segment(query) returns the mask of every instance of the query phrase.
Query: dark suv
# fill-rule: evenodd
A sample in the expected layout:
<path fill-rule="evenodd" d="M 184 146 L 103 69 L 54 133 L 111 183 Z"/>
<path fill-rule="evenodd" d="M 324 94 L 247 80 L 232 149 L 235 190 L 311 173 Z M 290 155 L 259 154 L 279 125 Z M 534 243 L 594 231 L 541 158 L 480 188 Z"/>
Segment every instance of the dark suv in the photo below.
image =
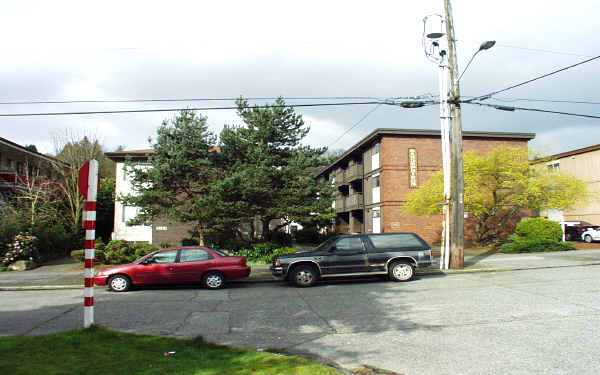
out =
<path fill-rule="evenodd" d="M 414 277 L 416 268 L 431 266 L 433 259 L 433 252 L 428 244 L 415 233 L 387 233 L 380 234 L 345 235 L 334 237 L 326 241 L 310 252 L 301 252 L 290 255 L 279 256 L 273 259 L 271 270 L 274 276 L 283 277 L 291 283 L 301 287 L 312 286 L 320 278 L 346 276 L 381 275 L 388 275 L 393 281 L 408 281 Z"/>

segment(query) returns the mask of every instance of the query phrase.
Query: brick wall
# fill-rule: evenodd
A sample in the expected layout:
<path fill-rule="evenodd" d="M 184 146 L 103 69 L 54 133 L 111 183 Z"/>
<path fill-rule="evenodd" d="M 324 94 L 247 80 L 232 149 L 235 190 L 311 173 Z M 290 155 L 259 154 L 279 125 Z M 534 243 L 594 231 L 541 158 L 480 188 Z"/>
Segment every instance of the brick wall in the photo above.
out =
<path fill-rule="evenodd" d="M 441 154 L 441 142 L 438 137 L 418 136 L 405 137 L 391 136 L 384 136 L 381 141 L 381 159 L 382 173 L 381 190 L 382 210 L 381 219 L 383 232 L 414 232 L 423 237 L 426 241 L 434 243 L 440 242 L 442 216 L 415 216 L 404 214 L 401 208 L 410 189 L 409 184 L 409 147 L 417 150 L 417 186 L 422 186 L 430 177 L 434 173 L 441 170 L 442 159 Z M 527 150 L 527 142 L 523 140 L 486 138 L 464 138 L 463 143 L 464 152 L 473 151 L 482 155 L 502 144 Z M 473 236 L 469 231 L 471 226 L 467 226 L 465 236 L 467 240 Z"/>

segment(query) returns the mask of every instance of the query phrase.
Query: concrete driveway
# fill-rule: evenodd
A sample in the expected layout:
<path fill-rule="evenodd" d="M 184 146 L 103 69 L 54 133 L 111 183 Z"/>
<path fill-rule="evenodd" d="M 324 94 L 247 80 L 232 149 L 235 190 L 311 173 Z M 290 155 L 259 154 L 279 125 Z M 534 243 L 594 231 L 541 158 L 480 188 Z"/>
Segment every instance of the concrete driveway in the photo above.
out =
<path fill-rule="evenodd" d="M 409 283 L 394 283 L 377 279 L 327 282 L 308 289 L 292 288 L 283 283 L 237 283 L 224 290 L 210 291 L 195 288 L 145 289 L 117 295 L 96 287 L 96 323 L 123 331 L 184 337 L 200 335 L 213 342 L 235 346 L 257 348 L 283 348 L 290 352 L 322 358 L 350 369 L 365 364 L 405 374 L 597 374 L 600 367 L 598 327 L 600 322 L 600 265 L 467 274 L 423 276 Z M 0 335 L 39 334 L 82 327 L 82 290 L 51 290 L 47 291 L 0 291 Z"/>

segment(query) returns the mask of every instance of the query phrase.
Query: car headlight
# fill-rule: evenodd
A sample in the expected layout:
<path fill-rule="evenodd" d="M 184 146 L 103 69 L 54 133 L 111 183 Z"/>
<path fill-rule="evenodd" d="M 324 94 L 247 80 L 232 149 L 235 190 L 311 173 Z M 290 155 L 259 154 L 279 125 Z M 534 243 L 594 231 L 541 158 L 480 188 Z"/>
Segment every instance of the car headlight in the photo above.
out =
<path fill-rule="evenodd" d="M 281 262 L 279 258 L 277 258 L 275 264 L 277 267 L 281 266 Z"/>

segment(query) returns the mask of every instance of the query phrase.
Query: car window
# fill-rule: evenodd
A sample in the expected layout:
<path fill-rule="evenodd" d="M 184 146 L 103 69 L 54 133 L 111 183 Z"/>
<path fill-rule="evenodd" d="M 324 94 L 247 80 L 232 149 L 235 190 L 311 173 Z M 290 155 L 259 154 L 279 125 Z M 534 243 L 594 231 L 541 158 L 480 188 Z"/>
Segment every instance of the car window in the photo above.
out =
<path fill-rule="evenodd" d="M 336 251 L 344 252 L 345 251 L 357 251 L 357 250 L 361 251 L 364 249 L 363 246 L 362 240 L 358 237 L 345 237 L 347 238 L 342 238 L 338 240 L 335 244 L 336 248 Z"/>
<path fill-rule="evenodd" d="M 212 257 L 206 250 L 200 249 L 183 249 L 180 258 L 180 262 L 194 262 L 207 260 L 212 259 Z"/>
<path fill-rule="evenodd" d="M 213 252 L 217 253 L 218 255 L 222 257 L 226 257 L 231 256 L 225 252 L 224 251 L 218 250 L 213 249 Z"/>
<path fill-rule="evenodd" d="M 175 263 L 176 258 L 178 250 L 168 250 L 170 251 L 165 251 L 157 253 L 151 258 L 151 263 L 156 263 L 160 264 L 169 263 Z"/>
<path fill-rule="evenodd" d="M 375 235 L 368 235 L 368 237 L 372 242 L 375 249 L 398 248 L 412 248 L 417 247 L 421 248 L 425 245 L 414 235 L 410 233 L 399 233 L 397 234 Z"/>

